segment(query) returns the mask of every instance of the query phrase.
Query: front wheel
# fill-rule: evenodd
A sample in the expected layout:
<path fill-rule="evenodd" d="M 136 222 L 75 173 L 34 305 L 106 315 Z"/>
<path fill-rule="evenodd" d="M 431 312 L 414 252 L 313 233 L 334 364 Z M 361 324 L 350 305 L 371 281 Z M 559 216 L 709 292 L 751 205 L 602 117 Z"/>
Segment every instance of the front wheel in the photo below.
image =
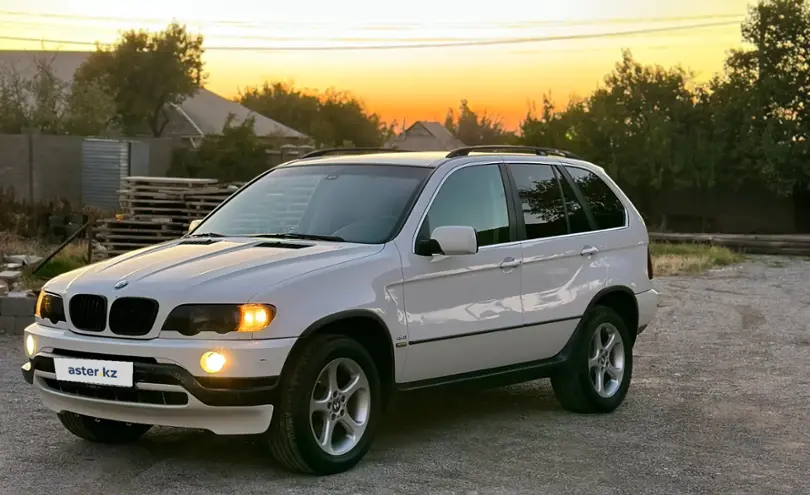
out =
<path fill-rule="evenodd" d="M 271 450 L 275 458 L 287 469 L 302 472 L 323 475 L 346 471 L 358 463 L 365 455 L 370 447 L 382 409 L 380 379 L 373 359 L 362 345 L 353 339 L 336 335 L 317 335 L 309 338 L 292 358 L 291 367 L 282 379 L 279 401 L 268 433 Z"/>
<path fill-rule="evenodd" d="M 151 425 L 128 423 L 92 417 L 65 411 L 57 414 L 60 421 L 67 430 L 76 436 L 85 440 L 93 442 L 119 444 L 132 442 L 138 439 L 150 429 Z"/>
<path fill-rule="evenodd" d="M 632 374 L 632 344 L 629 332 L 624 321 L 613 309 L 598 305 L 586 316 L 584 332 L 579 346 L 573 353 L 568 367 L 557 376 L 552 377 L 552 387 L 558 400 L 565 409 L 580 413 L 610 413 L 622 404 L 628 391 Z"/>

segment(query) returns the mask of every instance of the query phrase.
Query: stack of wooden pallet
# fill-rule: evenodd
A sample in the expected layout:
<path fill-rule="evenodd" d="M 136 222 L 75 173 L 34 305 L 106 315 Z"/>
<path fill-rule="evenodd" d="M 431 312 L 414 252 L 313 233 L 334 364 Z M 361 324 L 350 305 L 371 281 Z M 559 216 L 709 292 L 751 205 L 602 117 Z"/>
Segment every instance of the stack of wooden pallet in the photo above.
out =
<path fill-rule="evenodd" d="M 220 184 L 216 179 L 198 179 L 155 177 L 128 177 L 122 180 L 122 187 L 119 191 L 121 213 L 112 218 L 102 219 L 95 229 L 95 237 L 103 245 L 108 256 L 114 256 L 133 250 L 178 238 L 186 232 L 191 221 L 205 216 L 235 191 L 240 184 Z"/>

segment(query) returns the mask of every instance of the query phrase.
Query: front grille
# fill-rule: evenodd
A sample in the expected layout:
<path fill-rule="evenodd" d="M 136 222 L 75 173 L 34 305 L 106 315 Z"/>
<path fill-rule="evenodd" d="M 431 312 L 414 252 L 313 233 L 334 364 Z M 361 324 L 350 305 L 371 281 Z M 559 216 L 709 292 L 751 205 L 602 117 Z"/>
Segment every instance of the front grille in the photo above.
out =
<path fill-rule="evenodd" d="M 69 306 L 70 317 L 72 325 L 79 330 L 99 332 L 103 331 L 106 327 L 107 315 L 107 300 L 103 296 L 84 294 L 77 294 L 70 299 Z"/>
<path fill-rule="evenodd" d="M 114 333 L 119 335 L 134 336 L 142 336 L 148 334 L 154 325 L 157 315 L 159 306 L 156 300 L 145 298 L 132 298 L 128 297 L 119 299 L 113 302 L 110 311 L 110 330 Z"/>
<path fill-rule="evenodd" d="M 182 392 L 142 390 L 134 388 L 128 388 L 104 386 L 62 381 L 48 378 L 43 378 L 46 385 L 53 390 L 67 394 L 90 398 L 112 401 L 149 404 L 178 406 L 188 404 L 188 397 L 186 393 Z"/>

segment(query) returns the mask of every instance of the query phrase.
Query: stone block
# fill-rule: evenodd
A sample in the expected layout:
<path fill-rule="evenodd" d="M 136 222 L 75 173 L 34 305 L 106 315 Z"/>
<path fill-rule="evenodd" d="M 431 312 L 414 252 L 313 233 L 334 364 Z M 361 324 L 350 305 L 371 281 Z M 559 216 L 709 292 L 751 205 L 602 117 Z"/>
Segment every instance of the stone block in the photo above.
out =
<path fill-rule="evenodd" d="M 0 316 L 0 333 L 8 334 L 12 334 L 15 330 L 16 321 L 16 317 L 12 316 Z"/>
<path fill-rule="evenodd" d="M 0 280 L 4 280 L 8 283 L 13 282 L 19 279 L 21 275 L 21 271 L 9 270 L 0 271 Z"/>
<path fill-rule="evenodd" d="M 16 263 L 22 265 L 32 265 L 37 263 L 42 260 L 42 257 L 31 255 L 11 255 L 4 258 L 11 263 Z"/>
<path fill-rule="evenodd" d="M 14 317 L 15 321 L 14 329 L 11 333 L 15 335 L 22 335 L 25 329 L 34 322 L 34 318 L 32 314 L 31 316 L 20 316 Z"/>
<path fill-rule="evenodd" d="M 5 297 L 0 299 L 0 315 L 5 316 L 34 316 L 36 301 L 33 297 Z"/>

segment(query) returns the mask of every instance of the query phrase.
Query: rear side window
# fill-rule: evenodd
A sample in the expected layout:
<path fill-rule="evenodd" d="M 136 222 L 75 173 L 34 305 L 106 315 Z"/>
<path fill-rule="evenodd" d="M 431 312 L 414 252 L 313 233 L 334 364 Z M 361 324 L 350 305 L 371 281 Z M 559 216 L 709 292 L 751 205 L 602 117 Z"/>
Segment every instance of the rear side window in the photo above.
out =
<path fill-rule="evenodd" d="M 608 185 L 593 172 L 578 167 L 565 167 L 584 197 L 588 207 L 592 214 L 599 230 L 622 227 L 626 225 L 626 218 L 624 205 Z"/>
<path fill-rule="evenodd" d="M 552 166 L 539 164 L 509 164 L 508 168 L 516 183 L 521 201 L 527 239 L 539 239 L 564 235 L 568 233 L 565 209 L 557 174 Z"/>
<path fill-rule="evenodd" d="M 591 226 L 585 210 L 581 204 L 567 180 L 560 181 L 562 187 L 571 234 L 592 231 Z"/>

